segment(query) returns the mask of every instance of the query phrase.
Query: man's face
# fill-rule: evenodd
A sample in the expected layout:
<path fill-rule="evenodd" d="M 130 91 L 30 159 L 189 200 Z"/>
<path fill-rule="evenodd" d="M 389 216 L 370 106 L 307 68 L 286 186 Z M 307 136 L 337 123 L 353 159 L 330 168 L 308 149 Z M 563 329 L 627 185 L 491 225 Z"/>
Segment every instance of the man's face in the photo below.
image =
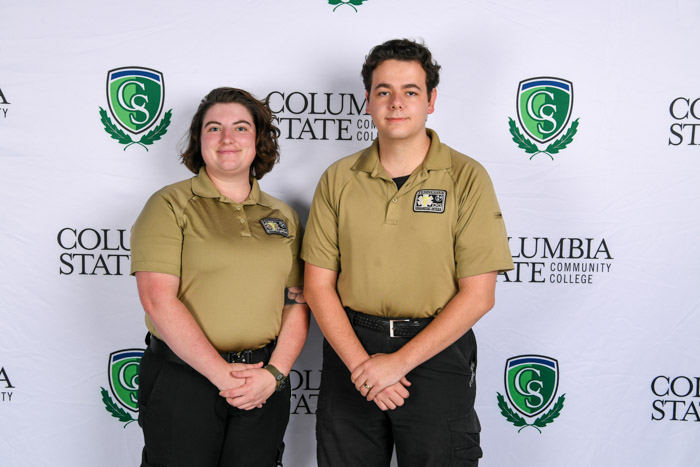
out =
<path fill-rule="evenodd" d="M 367 94 L 367 112 L 371 115 L 381 139 L 405 140 L 425 136 L 425 124 L 427 115 L 433 112 L 436 95 L 435 89 L 428 95 L 426 81 L 426 74 L 419 62 L 415 61 L 392 60 L 383 61 L 372 73 L 372 87 Z"/>

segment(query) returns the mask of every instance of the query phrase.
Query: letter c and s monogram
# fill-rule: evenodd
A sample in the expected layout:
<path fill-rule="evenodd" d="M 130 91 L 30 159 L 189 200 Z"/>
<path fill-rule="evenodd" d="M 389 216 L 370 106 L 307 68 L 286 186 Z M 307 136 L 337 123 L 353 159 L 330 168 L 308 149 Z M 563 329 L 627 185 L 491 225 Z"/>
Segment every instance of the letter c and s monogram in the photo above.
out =
<path fill-rule="evenodd" d="M 535 408 L 539 407 L 544 403 L 544 399 L 540 393 L 543 386 L 542 381 L 535 379 L 531 379 L 524 389 L 522 385 L 523 375 L 526 372 L 530 372 L 535 373 L 539 378 L 540 374 L 540 371 L 534 368 L 523 368 L 515 375 L 516 389 L 520 395 L 527 396 L 531 396 L 536 397 L 540 402 L 532 405 L 529 399 L 524 402 L 530 408 Z"/>
<path fill-rule="evenodd" d="M 134 80 L 126 81 L 119 86 L 117 93 L 118 100 L 121 107 L 130 112 L 140 112 L 145 114 L 143 120 L 137 120 L 133 114 L 128 115 L 132 124 L 142 124 L 148 121 L 151 116 L 144 106 L 148 103 L 148 96 L 141 94 L 134 94 L 128 104 L 125 100 L 124 95 L 127 86 L 134 84 L 142 90 L 146 90 L 144 84 Z M 143 99 L 142 103 L 140 106 L 137 101 L 138 98 Z"/>

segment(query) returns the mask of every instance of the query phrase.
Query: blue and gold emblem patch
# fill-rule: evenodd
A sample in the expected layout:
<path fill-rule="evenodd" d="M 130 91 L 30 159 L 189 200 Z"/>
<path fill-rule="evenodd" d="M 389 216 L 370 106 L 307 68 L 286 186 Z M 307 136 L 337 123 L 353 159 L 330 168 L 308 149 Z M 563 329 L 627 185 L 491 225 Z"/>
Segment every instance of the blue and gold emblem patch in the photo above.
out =
<path fill-rule="evenodd" d="M 264 218 L 259 221 L 263 227 L 265 231 L 268 235 L 280 235 L 285 237 L 289 237 L 288 228 L 286 222 L 281 219 L 277 218 Z"/>
<path fill-rule="evenodd" d="M 445 210 L 446 194 L 446 190 L 424 189 L 417 191 L 415 196 L 413 210 L 415 212 L 420 212 L 443 213 Z"/>

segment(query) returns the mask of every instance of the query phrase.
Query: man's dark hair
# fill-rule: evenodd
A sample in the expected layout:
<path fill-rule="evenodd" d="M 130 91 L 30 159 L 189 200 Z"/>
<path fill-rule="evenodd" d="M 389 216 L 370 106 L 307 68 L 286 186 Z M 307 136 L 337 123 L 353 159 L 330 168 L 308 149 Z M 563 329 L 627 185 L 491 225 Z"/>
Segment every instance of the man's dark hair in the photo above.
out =
<path fill-rule="evenodd" d="M 363 65 L 361 73 L 366 91 L 370 94 L 372 82 L 372 74 L 376 67 L 386 60 L 417 61 L 422 67 L 426 74 L 426 85 L 429 98 L 433 89 L 436 88 L 439 82 L 439 71 L 441 67 L 432 58 L 431 51 L 422 43 L 418 43 L 412 40 L 406 39 L 394 39 L 383 43 L 372 48 Z"/>
<path fill-rule="evenodd" d="M 237 103 L 242 105 L 251 113 L 256 131 L 256 155 L 251 165 L 250 175 L 258 180 L 271 170 L 275 163 L 279 161 L 279 150 L 278 139 L 280 131 L 273 123 L 274 117 L 269 107 L 268 99 L 261 101 L 257 99 L 249 93 L 243 90 L 229 87 L 221 87 L 213 90 L 203 98 L 193 118 L 189 129 L 187 146 L 180 157 L 183 164 L 194 173 L 198 173 L 200 168 L 205 165 L 201 151 L 201 134 L 204 117 L 208 109 L 218 103 Z"/>

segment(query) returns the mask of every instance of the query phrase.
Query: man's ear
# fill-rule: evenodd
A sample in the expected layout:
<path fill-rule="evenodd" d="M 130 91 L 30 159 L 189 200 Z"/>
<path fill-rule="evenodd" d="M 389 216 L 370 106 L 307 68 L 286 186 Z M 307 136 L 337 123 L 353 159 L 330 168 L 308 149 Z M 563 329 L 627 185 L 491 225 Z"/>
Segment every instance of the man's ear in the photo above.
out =
<path fill-rule="evenodd" d="M 428 109 L 427 113 L 431 115 L 434 111 L 434 107 L 437 95 L 437 89 L 435 88 L 431 91 L 430 96 L 430 98 L 428 104 Z"/>

